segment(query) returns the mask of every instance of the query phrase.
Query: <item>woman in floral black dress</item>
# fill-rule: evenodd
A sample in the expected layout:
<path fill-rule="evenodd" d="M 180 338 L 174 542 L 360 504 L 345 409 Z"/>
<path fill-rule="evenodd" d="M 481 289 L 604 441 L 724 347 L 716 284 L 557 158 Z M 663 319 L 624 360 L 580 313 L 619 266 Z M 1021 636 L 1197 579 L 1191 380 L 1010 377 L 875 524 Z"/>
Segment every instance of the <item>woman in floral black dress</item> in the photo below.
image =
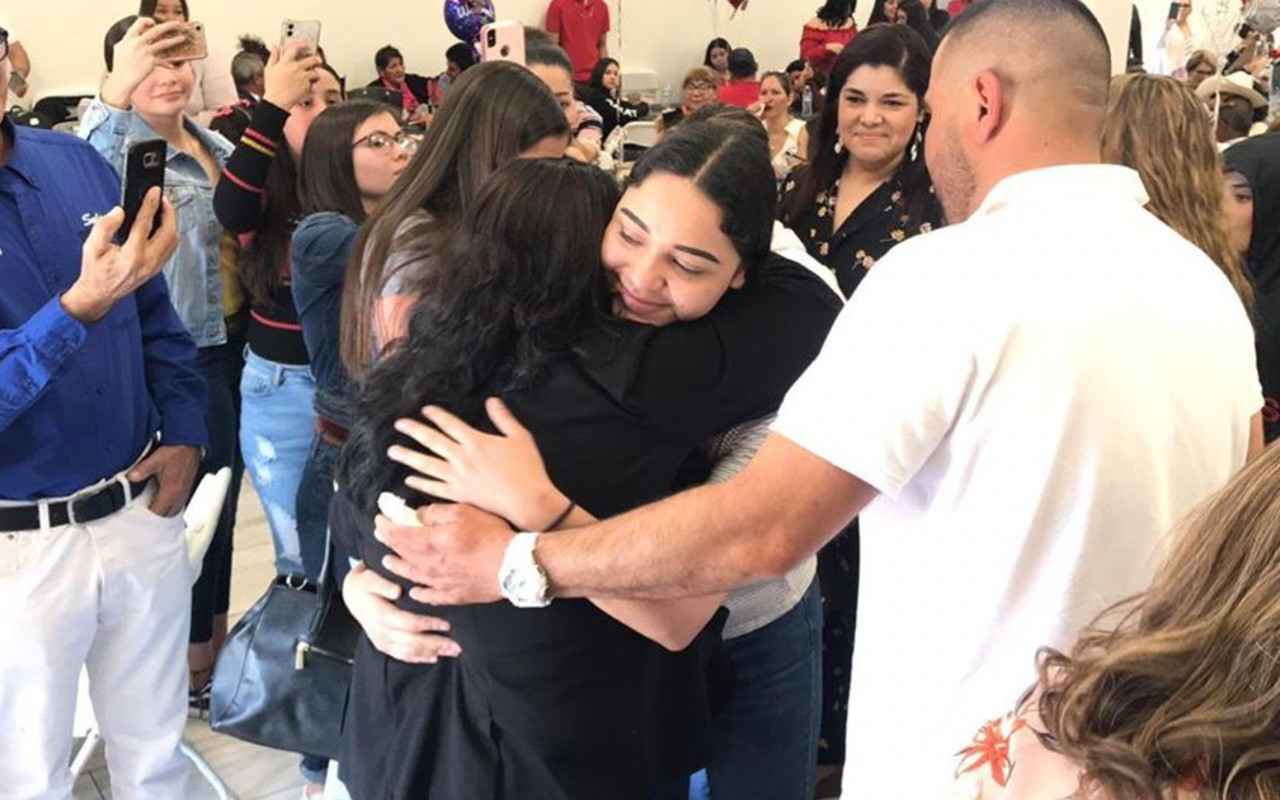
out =
<path fill-rule="evenodd" d="M 876 25 L 861 33 L 841 54 L 832 71 L 828 102 L 811 138 L 809 163 L 796 169 L 783 182 L 780 209 L 781 221 L 797 233 L 812 256 L 832 269 L 846 298 L 851 296 L 868 272 L 896 244 L 942 225 L 942 213 L 924 164 L 925 97 L 930 77 L 931 54 L 924 40 L 914 31 L 902 25 Z M 849 676 L 856 616 L 858 544 L 856 522 L 819 553 L 819 574 L 824 596 L 824 712 L 819 748 L 820 779 L 818 797 L 838 795 L 839 767 L 844 761 L 846 719 L 850 693 Z"/>

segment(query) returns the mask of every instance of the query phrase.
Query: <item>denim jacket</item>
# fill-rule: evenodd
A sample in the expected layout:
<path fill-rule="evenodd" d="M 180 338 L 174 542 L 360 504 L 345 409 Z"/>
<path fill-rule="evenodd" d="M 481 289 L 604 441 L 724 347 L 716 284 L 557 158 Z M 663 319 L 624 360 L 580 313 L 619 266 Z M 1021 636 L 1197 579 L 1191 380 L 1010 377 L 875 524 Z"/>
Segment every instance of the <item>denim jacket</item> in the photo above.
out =
<path fill-rule="evenodd" d="M 219 268 L 221 227 L 213 211 L 214 185 L 195 158 L 170 146 L 167 151 L 167 166 L 165 174 L 165 193 L 178 214 L 179 245 L 163 271 L 174 307 L 199 348 L 223 344 L 227 341 L 222 299 L 223 286 Z M 128 149 L 136 143 L 160 138 L 142 118 L 133 112 L 114 109 L 96 97 L 82 118 L 79 133 L 124 177 Z M 235 148 L 225 138 L 187 119 L 184 123 L 189 131 L 213 157 L 220 171 Z"/>
<path fill-rule="evenodd" d="M 315 410 L 318 415 L 347 428 L 351 427 L 352 403 L 351 381 L 340 359 L 340 324 L 343 286 L 346 267 L 360 227 L 345 215 L 334 212 L 319 212 L 306 217 L 295 230 L 292 240 L 292 292 L 311 360 L 311 368 L 317 383 Z"/>

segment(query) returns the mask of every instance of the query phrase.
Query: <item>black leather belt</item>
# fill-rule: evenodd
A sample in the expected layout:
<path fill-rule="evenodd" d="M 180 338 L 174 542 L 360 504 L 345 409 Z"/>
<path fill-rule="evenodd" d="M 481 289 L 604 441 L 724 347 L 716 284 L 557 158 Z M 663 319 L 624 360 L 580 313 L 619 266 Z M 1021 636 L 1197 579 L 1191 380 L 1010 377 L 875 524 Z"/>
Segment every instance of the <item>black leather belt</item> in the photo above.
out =
<path fill-rule="evenodd" d="M 73 523 L 82 524 L 97 521 L 109 516 L 124 508 L 130 498 L 137 498 L 145 491 L 150 479 L 139 483 L 129 482 L 131 494 L 127 497 L 121 482 L 116 481 L 93 493 L 78 495 L 66 501 L 48 503 L 49 527 L 57 527 Z M 0 508 L 0 533 L 40 530 L 41 526 L 39 504 Z"/>

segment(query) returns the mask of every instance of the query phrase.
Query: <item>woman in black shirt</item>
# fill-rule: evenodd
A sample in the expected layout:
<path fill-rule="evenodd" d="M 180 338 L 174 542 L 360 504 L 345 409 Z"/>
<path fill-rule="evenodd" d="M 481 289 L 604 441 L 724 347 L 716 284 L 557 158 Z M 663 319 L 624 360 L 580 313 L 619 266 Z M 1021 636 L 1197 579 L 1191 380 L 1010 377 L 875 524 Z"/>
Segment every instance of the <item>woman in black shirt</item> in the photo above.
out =
<path fill-rule="evenodd" d="M 603 225 L 595 215 L 613 202 L 576 196 L 570 167 L 529 162 L 507 166 L 481 193 L 439 279 L 414 313 L 407 342 L 374 369 L 364 401 L 370 411 L 349 451 L 340 516 L 365 530 L 366 560 L 376 570 L 385 551 L 367 533 L 377 491 L 399 489 L 406 472 L 382 457 L 396 438 L 390 423 L 438 401 L 474 425 L 488 427 L 481 400 L 499 393 L 537 436 L 552 477 L 595 514 L 618 513 L 671 491 L 684 460 L 712 433 L 770 411 L 819 348 L 837 307 L 822 283 L 798 266 L 769 257 L 770 202 L 724 205 L 724 194 L 740 184 L 743 164 L 768 197 L 769 158 L 758 140 L 698 125 L 672 135 L 645 158 L 661 165 L 647 180 L 681 182 L 719 206 L 720 224 L 705 246 L 671 250 L 692 282 L 741 287 L 716 304 L 715 291 L 697 290 L 664 300 L 643 275 L 610 288 L 598 266 Z M 529 612 L 501 604 L 434 611 L 447 618 L 463 655 L 424 668 L 385 658 L 364 641 L 358 656 L 343 776 L 358 797 L 492 798 L 647 798 L 656 784 L 698 768 L 708 712 L 703 671 L 711 631 L 704 631 L 685 652 L 671 653 L 617 620 L 644 627 L 644 610 L 580 601 Z M 618 309 L 683 318 L 716 309 L 698 321 L 658 328 L 603 318 L 607 305 L 576 313 L 574 337 L 527 306 L 539 298 L 566 304 L 574 292 L 603 291 Z M 524 365 L 537 346 L 553 348 L 539 371 Z M 576 264 L 601 284 L 585 288 L 569 265 Z M 539 253 L 525 252 L 528 240 L 546 243 Z M 457 282 L 481 285 L 455 295 Z M 542 200 L 554 190 L 554 209 Z M 404 598 L 401 607 L 423 610 Z"/>
<path fill-rule="evenodd" d="M 593 71 L 588 86 L 582 91 L 582 99 L 602 116 L 603 136 L 606 140 L 616 128 L 647 117 L 650 111 L 648 104 L 642 102 L 633 103 L 621 98 L 621 76 L 619 62 L 611 58 L 605 58 L 598 61 Z"/>

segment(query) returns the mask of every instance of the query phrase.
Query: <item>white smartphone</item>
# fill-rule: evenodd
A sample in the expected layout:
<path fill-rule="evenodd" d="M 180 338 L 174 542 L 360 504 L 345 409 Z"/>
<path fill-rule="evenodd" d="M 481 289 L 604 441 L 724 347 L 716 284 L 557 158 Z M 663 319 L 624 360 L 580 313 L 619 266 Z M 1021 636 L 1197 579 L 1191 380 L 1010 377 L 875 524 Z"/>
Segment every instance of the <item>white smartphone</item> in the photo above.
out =
<path fill-rule="evenodd" d="M 520 22 L 508 20 L 493 23 L 483 26 L 480 33 L 481 60 L 486 62 L 491 61 L 509 61 L 522 65 L 526 65 L 526 46 L 524 28 Z"/>
<path fill-rule="evenodd" d="M 281 50 L 294 42 L 302 42 L 307 46 L 306 55 L 318 55 L 320 39 L 321 25 L 320 20 L 296 20 L 286 19 L 282 24 L 280 46 Z"/>

